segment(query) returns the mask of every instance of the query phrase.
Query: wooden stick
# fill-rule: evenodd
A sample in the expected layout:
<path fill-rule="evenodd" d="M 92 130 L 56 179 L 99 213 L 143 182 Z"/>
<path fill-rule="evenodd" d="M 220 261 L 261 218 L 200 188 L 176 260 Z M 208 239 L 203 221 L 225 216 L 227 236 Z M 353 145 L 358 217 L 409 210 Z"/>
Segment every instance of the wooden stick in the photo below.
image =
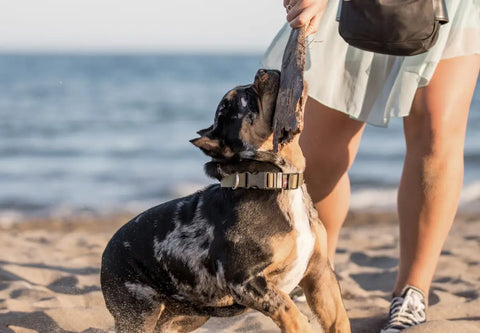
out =
<path fill-rule="evenodd" d="M 274 151 L 277 153 L 279 149 L 292 140 L 294 136 L 299 133 L 303 128 L 303 111 L 307 96 L 307 88 L 304 81 L 305 55 L 306 46 L 305 43 L 305 28 L 299 28 L 294 30 L 293 28 L 283 56 L 281 72 L 279 92 L 277 98 L 273 126 L 274 138 L 273 136 Z"/>

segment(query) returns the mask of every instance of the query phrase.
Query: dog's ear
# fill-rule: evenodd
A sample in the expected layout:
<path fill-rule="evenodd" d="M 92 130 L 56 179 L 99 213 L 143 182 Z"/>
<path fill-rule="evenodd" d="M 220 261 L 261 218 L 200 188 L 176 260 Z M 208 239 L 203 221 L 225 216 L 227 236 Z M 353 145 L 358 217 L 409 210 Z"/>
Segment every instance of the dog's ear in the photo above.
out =
<path fill-rule="evenodd" d="M 222 150 L 220 146 L 219 140 L 215 139 L 212 139 L 205 136 L 202 136 L 202 137 L 190 140 L 190 142 L 199 148 L 206 154 L 210 156 L 217 156 L 222 154 Z M 199 135 L 200 133 L 202 131 L 199 131 Z"/>
<path fill-rule="evenodd" d="M 213 130 L 213 125 L 211 125 L 211 126 L 205 129 L 200 130 L 196 133 L 201 136 L 205 136 Z"/>

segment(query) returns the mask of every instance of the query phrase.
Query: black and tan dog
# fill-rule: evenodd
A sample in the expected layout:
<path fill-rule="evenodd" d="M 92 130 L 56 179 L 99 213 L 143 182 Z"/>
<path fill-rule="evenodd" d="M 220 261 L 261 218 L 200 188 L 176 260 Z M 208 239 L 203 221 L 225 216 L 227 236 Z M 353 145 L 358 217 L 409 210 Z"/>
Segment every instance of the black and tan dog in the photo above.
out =
<path fill-rule="evenodd" d="M 235 88 L 225 95 L 218 107 L 213 126 L 199 132 L 201 137 L 191 141 L 212 159 L 205 168 L 208 175 L 221 180 L 221 185 L 212 185 L 197 193 L 156 206 L 142 213 L 124 226 L 114 235 L 103 254 L 101 274 L 101 284 L 107 307 L 114 317 L 117 332 L 187 332 L 201 326 L 212 316 L 226 317 L 239 314 L 248 309 L 255 309 L 270 317 L 284 332 L 312 332 L 307 319 L 299 310 L 288 295 L 299 284 L 304 291 L 309 305 L 326 332 L 350 332 L 349 323 L 335 276 L 327 259 L 326 234 L 303 183 L 304 159 L 299 146 L 297 137 L 277 154 L 273 154 L 272 133 L 272 122 L 279 83 L 279 72 L 259 70 L 253 84 Z"/>

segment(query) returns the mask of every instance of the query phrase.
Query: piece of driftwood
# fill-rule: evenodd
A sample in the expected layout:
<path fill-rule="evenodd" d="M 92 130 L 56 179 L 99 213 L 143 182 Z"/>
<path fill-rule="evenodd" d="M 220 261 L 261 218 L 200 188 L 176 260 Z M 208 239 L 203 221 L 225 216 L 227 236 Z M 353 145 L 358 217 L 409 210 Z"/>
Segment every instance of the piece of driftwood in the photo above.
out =
<path fill-rule="evenodd" d="M 299 28 L 297 29 L 292 29 L 283 57 L 282 63 L 279 92 L 276 103 L 276 109 L 273 122 L 273 129 L 274 135 L 273 139 L 274 147 L 274 151 L 278 152 L 281 147 L 292 140 L 295 134 L 298 134 L 303 128 L 303 111 L 307 96 L 307 88 L 304 79 L 305 57 L 305 28 Z"/>

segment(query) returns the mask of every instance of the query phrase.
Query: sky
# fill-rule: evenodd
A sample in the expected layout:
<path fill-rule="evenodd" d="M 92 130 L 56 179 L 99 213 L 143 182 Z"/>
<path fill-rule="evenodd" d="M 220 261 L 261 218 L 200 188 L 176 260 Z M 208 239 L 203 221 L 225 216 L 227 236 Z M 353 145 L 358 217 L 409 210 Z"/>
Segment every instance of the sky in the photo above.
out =
<path fill-rule="evenodd" d="M 0 52 L 19 51 L 42 51 L 53 52 L 72 51 L 89 52 L 93 51 L 106 52 L 114 51 L 193 52 L 263 52 L 285 21 L 285 13 L 282 0 L 134 0 L 0 0 Z"/>

